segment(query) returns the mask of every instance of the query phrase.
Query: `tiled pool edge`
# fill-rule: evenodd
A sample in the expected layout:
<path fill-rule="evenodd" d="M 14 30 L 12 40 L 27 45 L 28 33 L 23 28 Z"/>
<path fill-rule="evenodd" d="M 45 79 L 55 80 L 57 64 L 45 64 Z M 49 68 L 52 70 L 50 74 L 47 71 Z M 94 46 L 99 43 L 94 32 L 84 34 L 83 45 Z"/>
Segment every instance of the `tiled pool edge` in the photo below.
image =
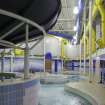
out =
<path fill-rule="evenodd" d="M 101 105 L 99 104 L 98 103 L 98 102 L 90 96 L 83 92 L 75 88 L 73 88 L 69 86 L 66 84 L 64 88 L 65 91 L 74 93 L 86 99 L 93 105 Z"/>
<path fill-rule="evenodd" d="M 13 82 L 10 83 L 12 84 L 8 83 L 10 84 L 7 83 L 7 86 L 5 83 L 3 86 L 3 83 L 0 87 L 0 105 L 38 105 L 38 95 L 40 83 L 39 80 L 33 77 L 34 78 L 28 79 L 23 81 L 23 80 L 19 82 L 20 81 L 16 82 L 11 83 Z"/>

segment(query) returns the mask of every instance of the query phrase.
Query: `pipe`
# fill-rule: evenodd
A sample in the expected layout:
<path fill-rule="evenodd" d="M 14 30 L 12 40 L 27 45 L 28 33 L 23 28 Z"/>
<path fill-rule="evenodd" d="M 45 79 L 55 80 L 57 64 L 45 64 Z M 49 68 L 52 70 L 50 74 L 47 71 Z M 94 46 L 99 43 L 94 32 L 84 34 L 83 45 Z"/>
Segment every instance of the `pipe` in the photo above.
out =
<path fill-rule="evenodd" d="M 44 74 L 46 71 L 46 60 L 45 56 L 46 52 L 46 36 L 44 36 L 43 41 L 43 48 L 44 46 L 43 51 L 44 58 L 43 58 L 44 70 Z M 40 72 L 40 77 L 41 75 L 41 70 Z"/>
<path fill-rule="evenodd" d="M 101 15 L 102 38 L 100 39 L 97 42 L 100 48 L 104 48 L 105 47 L 105 29 L 104 28 L 105 28 L 105 9 L 103 5 L 103 2 L 102 2 L 103 0 L 96 0 L 94 6 L 93 6 L 93 11 L 92 11 L 92 20 L 94 20 L 96 16 L 96 14 L 98 10 L 100 12 L 100 15 Z M 86 33 L 88 33 L 89 30 L 89 23 L 87 24 L 87 27 L 86 27 Z M 94 49 L 92 49 L 93 51 L 92 52 L 94 52 L 95 51 L 95 48 L 93 47 Z M 94 37 L 93 38 L 95 39 L 95 36 L 93 35 Z M 94 33 L 94 32 L 93 32 Z M 93 45 L 94 46 L 94 45 Z"/>
<path fill-rule="evenodd" d="M 95 20 L 97 13 L 98 9 L 96 5 L 93 5 L 92 18 L 92 20 Z"/>
<path fill-rule="evenodd" d="M 96 5 L 93 6 L 92 16 L 92 20 L 94 20 L 96 16 L 98 9 Z M 87 24 L 86 31 L 86 36 L 89 31 L 89 21 Z M 88 53 L 88 46 L 89 48 L 88 43 L 88 37 L 86 37 L 87 41 L 87 55 Z M 93 38 L 94 34 L 93 34 L 92 38 L 94 39 L 95 39 L 95 37 Z M 83 40 L 82 41 L 83 43 Z M 93 44 L 93 46 L 94 46 L 94 45 Z M 93 47 L 92 46 L 92 48 L 93 48 Z M 92 52 L 93 52 L 93 51 L 92 50 Z"/>
<path fill-rule="evenodd" d="M 15 45 L 14 43 L 4 40 L 1 40 L 0 38 L 0 45 L 1 45 L 13 48 L 24 49 L 20 47 Z"/>
<path fill-rule="evenodd" d="M 5 38 L 6 37 L 11 34 L 23 25 L 24 25 L 24 22 L 21 23 L 14 27 L 6 33 L 0 37 L 0 40 Z"/>
<path fill-rule="evenodd" d="M 82 51 L 81 40 L 80 43 L 80 61 L 79 65 L 80 65 L 79 69 L 79 73 L 81 73 L 81 70 L 82 66 L 81 68 L 82 62 L 81 63 L 82 57 Z"/>
<path fill-rule="evenodd" d="M 92 30 L 92 52 L 93 54 L 96 50 L 96 33 L 93 27 Z M 86 55 L 90 54 L 89 53 L 89 39 L 87 35 L 86 35 L 85 39 L 86 43 Z M 83 40 L 82 38 L 82 42 L 83 44 Z"/>
<path fill-rule="evenodd" d="M 93 54 L 96 50 L 96 33 L 93 27 L 92 30 L 92 52 Z"/>
<path fill-rule="evenodd" d="M 86 37 L 86 55 L 90 54 L 89 53 L 89 39 L 87 35 Z"/>
<path fill-rule="evenodd" d="M 28 79 L 29 77 L 29 47 L 28 43 L 29 33 L 29 26 L 30 25 L 26 24 L 26 37 L 25 35 L 26 40 L 25 43 L 26 47 L 25 45 L 24 56 L 24 79 Z"/>
<path fill-rule="evenodd" d="M 93 20 L 97 17 L 96 16 L 98 9 L 96 5 L 93 6 L 92 16 L 92 20 Z M 86 35 L 89 31 L 89 21 L 86 28 Z"/>
<path fill-rule="evenodd" d="M 10 57 L 10 72 L 13 72 L 13 59 L 12 48 L 10 51 L 11 56 Z"/>
<path fill-rule="evenodd" d="M 102 3 L 103 0 L 96 0 L 96 4 L 100 13 L 101 17 L 101 25 L 102 29 L 101 27 L 102 31 L 102 37 L 100 41 L 101 41 L 102 45 L 101 46 L 102 48 L 105 47 L 105 9 L 103 5 L 103 1 Z"/>
<path fill-rule="evenodd" d="M 89 0 L 89 82 L 92 82 L 92 0 Z"/>
<path fill-rule="evenodd" d="M 65 49 L 64 51 L 65 44 L 68 42 L 64 39 L 62 39 L 61 42 L 61 58 L 64 58 L 65 56 Z"/>
<path fill-rule="evenodd" d="M 84 8 L 84 75 L 86 72 L 86 5 Z"/>
<path fill-rule="evenodd" d="M 88 56 L 89 55 L 89 39 L 88 36 L 86 35 L 85 40 L 86 42 L 85 43 L 86 43 L 86 56 Z M 81 45 L 83 45 L 84 46 L 83 39 L 81 40 Z M 82 47 L 82 46 L 81 46 Z"/>
<path fill-rule="evenodd" d="M 4 49 L 1 54 L 1 73 L 4 73 L 4 54 L 5 56 L 4 52 L 5 54 L 5 49 Z"/>
<path fill-rule="evenodd" d="M 37 45 L 44 39 L 44 38 L 45 37 L 41 38 L 29 49 L 31 50 Z"/>
<path fill-rule="evenodd" d="M 16 14 L 9 11 L 8 11 L 1 9 L 0 10 L 0 14 L 6 16 L 16 19 L 28 24 L 33 26 L 34 27 L 38 29 L 42 32 L 45 37 L 46 35 L 46 33 L 43 27 L 42 27 L 38 24 L 28 19 Z"/>

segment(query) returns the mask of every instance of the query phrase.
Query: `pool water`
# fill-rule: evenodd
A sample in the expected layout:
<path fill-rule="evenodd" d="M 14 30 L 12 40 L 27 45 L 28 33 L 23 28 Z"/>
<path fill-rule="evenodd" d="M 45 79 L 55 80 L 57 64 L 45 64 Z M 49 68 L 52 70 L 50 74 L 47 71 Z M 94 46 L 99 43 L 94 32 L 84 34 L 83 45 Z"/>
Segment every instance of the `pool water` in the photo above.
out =
<path fill-rule="evenodd" d="M 78 75 L 69 75 L 68 78 L 69 83 L 70 82 L 74 82 L 86 80 L 89 79 L 87 77 Z"/>
<path fill-rule="evenodd" d="M 68 93 L 64 91 L 64 86 L 62 85 L 56 85 L 52 84 L 54 85 L 41 85 L 40 94 L 40 96 L 39 105 L 93 105 L 91 104 L 85 99 L 77 95 L 72 93 Z"/>
<path fill-rule="evenodd" d="M 41 78 L 40 81 L 42 84 L 63 84 L 69 82 L 76 82 L 83 81 L 89 79 L 85 76 L 77 75 L 54 75 L 56 74 L 52 75 L 51 73 L 51 75 L 44 77 Z"/>

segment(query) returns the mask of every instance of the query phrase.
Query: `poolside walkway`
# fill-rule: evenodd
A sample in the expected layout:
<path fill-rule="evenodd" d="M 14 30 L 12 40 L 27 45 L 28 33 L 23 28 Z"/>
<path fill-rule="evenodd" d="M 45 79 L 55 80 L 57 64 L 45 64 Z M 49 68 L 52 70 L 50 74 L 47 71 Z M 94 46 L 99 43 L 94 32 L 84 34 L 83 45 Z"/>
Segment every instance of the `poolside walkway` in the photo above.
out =
<path fill-rule="evenodd" d="M 79 91 L 79 95 L 81 95 L 83 92 L 83 94 L 87 94 L 87 95 L 92 97 L 90 98 L 92 98 L 96 101 L 98 105 L 105 105 L 105 86 L 102 85 L 97 83 L 90 83 L 87 81 L 82 82 L 84 81 L 80 82 L 76 83 L 78 82 L 70 83 L 69 83 L 65 85 L 65 90 L 72 92 L 73 92 L 73 88 L 75 92 L 76 90 Z"/>

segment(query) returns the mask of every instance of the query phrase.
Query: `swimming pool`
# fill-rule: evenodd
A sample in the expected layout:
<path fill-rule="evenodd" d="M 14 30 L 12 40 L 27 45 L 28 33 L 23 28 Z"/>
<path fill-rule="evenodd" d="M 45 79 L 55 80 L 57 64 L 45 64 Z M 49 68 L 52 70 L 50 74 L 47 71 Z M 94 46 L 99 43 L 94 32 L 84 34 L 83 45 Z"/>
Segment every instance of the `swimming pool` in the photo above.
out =
<path fill-rule="evenodd" d="M 93 105 L 91 104 L 85 99 L 77 95 L 72 93 L 68 93 L 64 91 L 64 86 L 62 85 L 41 85 L 40 94 L 40 96 L 39 105 Z"/>
<path fill-rule="evenodd" d="M 49 76 L 42 76 L 44 77 L 40 78 L 40 82 L 43 84 L 63 84 L 69 82 L 74 82 L 83 81 L 87 79 L 86 77 L 79 75 L 62 75 L 56 74 L 58 75 L 52 74 L 47 75 Z"/>
<path fill-rule="evenodd" d="M 88 79 L 88 77 L 79 75 L 69 75 L 67 79 L 68 79 L 69 82 L 74 82 L 83 81 Z"/>

